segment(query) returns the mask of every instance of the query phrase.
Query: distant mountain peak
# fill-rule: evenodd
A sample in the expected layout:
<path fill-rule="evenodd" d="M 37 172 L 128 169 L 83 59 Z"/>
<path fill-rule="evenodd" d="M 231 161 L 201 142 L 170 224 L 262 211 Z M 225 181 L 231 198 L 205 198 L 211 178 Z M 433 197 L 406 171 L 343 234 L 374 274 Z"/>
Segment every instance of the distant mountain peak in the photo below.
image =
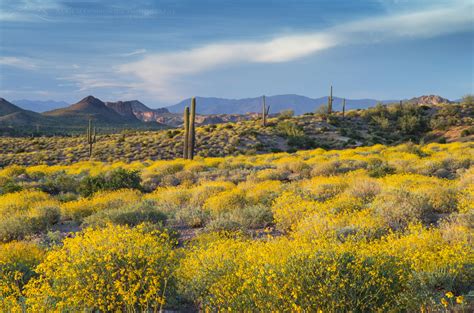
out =
<path fill-rule="evenodd" d="M 87 96 L 80 101 L 80 102 L 85 101 L 89 102 L 100 101 L 99 99 L 91 95 L 90 95 L 88 96 Z"/>
<path fill-rule="evenodd" d="M 157 109 L 152 109 L 147 106 L 141 102 L 137 100 L 132 100 L 128 101 L 106 102 L 105 105 L 119 114 L 123 116 L 132 117 L 132 116 L 146 122 L 155 121 L 160 118 L 163 114 L 167 114 L 171 113 L 165 108 Z"/>
<path fill-rule="evenodd" d="M 448 99 L 442 97 L 438 95 L 421 95 L 423 96 L 415 97 L 409 100 L 410 103 L 419 104 L 438 105 L 438 104 L 447 103 L 451 103 L 453 102 Z"/>
<path fill-rule="evenodd" d="M 105 103 L 101 101 L 101 100 L 90 95 L 84 98 L 77 103 L 72 105 L 71 108 L 75 106 L 78 107 L 86 105 L 87 106 L 96 106 L 101 107 L 105 106 Z"/>
<path fill-rule="evenodd" d="M 91 95 L 84 98 L 78 102 L 67 107 L 43 113 L 48 116 L 60 116 L 64 118 L 72 118 L 76 120 L 87 120 L 91 118 L 99 122 L 108 123 L 135 123 L 140 121 L 133 115 L 124 115 L 120 114 L 113 109 L 108 107 L 104 102 L 97 98 Z"/>

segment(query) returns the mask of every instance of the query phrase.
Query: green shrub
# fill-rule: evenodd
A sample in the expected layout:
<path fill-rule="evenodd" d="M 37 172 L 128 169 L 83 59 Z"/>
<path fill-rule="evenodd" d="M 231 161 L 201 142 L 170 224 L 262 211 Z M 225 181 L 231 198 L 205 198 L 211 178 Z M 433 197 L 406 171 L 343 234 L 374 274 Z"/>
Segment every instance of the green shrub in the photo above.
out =
<path fill-rule="evenodd" d="M 94 194 L 95 192 L 103 190 L 135 189 L 141 189 L 141 179 L 138 171 L 130 171 L 120 168 L 118 168 L 110 172 L 93 177 L 92 176 L 88 176 L 82 179 L 79 186 L 79 190 L 82 195 L 88 197 Z"/>
<path fill-rule="evenodd" d="M 393 174 L 396 170 L 390 166 L 389 166 L 387 162 L 380 159 L 375 158 L 371 158 L 373 159 L 370 159 L 367 168 L 368 172 L 371 177 L 382 177 L 389 174 Z"/>
<path fill-rule="evenodd" d="M 22 214 L 17 214 L 5 217 L 0 222 L 0 241 L 7 242 L 14 240 L 20 240 L 26 238 L 27 236 L 42 232 L 58 222 L 60 218 L 60 208 L 53 206 L 38 206 L 33 211 L 26 215 Z"/>
<path fill-rule="evenodd" d="M 84 224 L 88 226 L 98 226 L 103 227 L 110 223 L 120 225 L 135 226 L 145 222 L 156 224 L 163 224 L 166 222 L 167 216 L 156 207 L 156 203 L 152 201 L 144 201 L 144 202 L 134 205 L 106 210 L 101 211 L 89 216 L 84 219 Z"/>
<path fill-rule="evenodd" d="M 185 225 L 194 228 L 198 227 L 202 227 L 207 224 L 210 218 L 210 213 L 206 210 L 205 210 L 200 207 L 187 206 L 177 210 L 175 214 L 175 221 L 179 224 Z"/>
<path fill-rule="evenodd" d="M 17 192 L 23 190 L 23 188 L 13 180 L 12 179 L 8 179 L 0 188 L 0 194 L 4 194 Z"/>
<path fill-rule="evenodd" d="M 246 230 L 263 228 L 273 223 L 273 215 L 271 209 L 262 205 L 256 205 L 252 206 L 248 206 L 228 212 L 224 212 L 211 220 L 206 228 L 212 231 L 223 231 Z"/>
<path fill-rule="evenodd" d="M 41 190 L 50 194 L 69 193 L 67 192 L 76 193 L 78 190 L 78 180 L 75 176 L 67 174 L 63 171 L 57 172 L 51 175 L 43 177 L 39 182 L 39 187 Z"/>

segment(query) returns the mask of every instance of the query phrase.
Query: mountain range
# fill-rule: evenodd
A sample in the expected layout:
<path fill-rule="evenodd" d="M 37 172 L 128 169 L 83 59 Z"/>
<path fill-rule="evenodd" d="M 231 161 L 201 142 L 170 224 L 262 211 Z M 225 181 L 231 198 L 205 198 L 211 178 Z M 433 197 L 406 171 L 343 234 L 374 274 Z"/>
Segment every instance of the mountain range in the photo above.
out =
<path fill-rule="evenodd" d="M 200 114 L 245 114 L 251 112 L 260 112 L 262 104 L 262 97 L 239 99 L 227 99 L 208 97 L 196 97 L 196 100 L 199 105 L 197 112 Z M 294 111 L 297 116 L 309 112 L 313 112 L 322 105 L 327 104 L 328 97 L 312 98 L 294 94 L 287 94 L 285 95 L 265 96 L 265 103 L 270 106 L 270 111 L 276 113 L 290 109 Z M 378 102 L 385 103 L 391 103 L 399 100 L 389 100 L 361 99 L 346 99 L 346 109 L 362 109 L 373 106 Z M 183 112 L 185 106 L 189 105 L 191 99 L 185 99 L 177 104 L 167 107 L 169 111 L 174 113 Z M 334 97 L 333 107 L 336 111 L 342 108 L 342 98 Z"/>
<path fill-rule="evenodd" d="M 92 96 L 88 96 L 74 104 L 40 113 L 26 109 L 0 98 L 0 129 L 18 129 L 20 125 L 22 130 L 29 131 L 33 128 L 52 129 L 83 129 L 90 118 L 97 126 L 109 128 L 158 128 L 170 126 L 175 127 L 182 125 L 182 114 L 184 107 L 189 105 L 191 100 L 187 99 L 169 107 L 154 109 L 150 108 L 138 100 L 110 102 L 104 102 Z M 198 125 L 232 122 L 253 118 L 261 111 L 262 97 L 239 99 L 228 99 L 208 97 L 197 97 L 197 115 L 196 121 Z M 270 113 L 274 114 L 291 108 L 297 115 L 315 111 L 318 107 L 327 103 L 327 97 L 313 99 L 308 97 L 288 94 L 265 97 L 266 104 L 270 107 Z M 367 108 L 379 103 L 389 103 L 398 102 L 398 100 L 352 99 L 346 99 L 346 110 Z M 416 104 L 429 104 L 450 103 L 450 100 L 434 95 L 430 95 L 404 100 Z M 342 98 L 334 97 L 333 108 L 341 111 L 342 103 Z M 23 100 L 19 103 L 27 103 L 26 108 L 31 108 L 37 102 L 32 100 Z M 46 101 L 48 105 L 60 105 L 64 102 L 56 102 Z M 46 108 L 45 104 L 37 108 Z"/>
<path fill-rule="evenodd" d="M 0 134 L 20 134 L 36 132 L 53 133 L 67 133 L 82 132 L 87 124 L 89 120 L 93 120 L 95 126 L 105 129 L 110 129 L 114 130 L 130 128 L 149 129 L 157 129 L 165 127 L 165 125 L 153 121 L 146 123 L 136 117 L 132 111 L 124 112 L 120 113 L 115 109 L 108 106 L 100 100 L 92 96 L 88 96 L 80 101 L 69 106 L 41 113 L 23 109 L 1 97 L 0 100 Z"/>
<path fill-rule="evenodd" d="M 204 115 L 235 114 L 243 114 L 261 111 L 262 97 L 258 97 L 237 99 L 231 99 L 211 97 L 196 97 L 198 105 L 198 113 Z M 154 109 L 150 108 L 138 100 L 110 102 L 105 102 L 105 105 L 122 114 L 131 109 L 136 117 L 143 121 L 153 121 L 165 114 L 170 113 L 182 113 L 185 106 L 188 106 L 191 100 L 189 97 L 176 104 L 162 108 Z M 318 107 L 327 103 L 327 97 L 312 98 L 294 94 L 266 96 L 266 104 L 270 105 L 272 113 L 277 113 L 289 109 L 293 110 L 297 115 L 315 111 Z M 65 107 L 68 103 L 61 101 L 14 100 L 13 103 L 24 109 L 39 112 L 45 112 Z M 397 102 L 400 100 L 378 100 L 377 99 L 346 99 L 346 109 L 363 109 L 374 106 L 378 103 L 390 103 Z M 429 104 L 446 103 L 451 103 L 452 101 L 436 95 L 431 95 L 402 100 L 417 103 L 425 103 Z M 342 98 L 338 97 L 334 97 L 333 105 L 336 110 L 340 110 L 342 106 Z"/>

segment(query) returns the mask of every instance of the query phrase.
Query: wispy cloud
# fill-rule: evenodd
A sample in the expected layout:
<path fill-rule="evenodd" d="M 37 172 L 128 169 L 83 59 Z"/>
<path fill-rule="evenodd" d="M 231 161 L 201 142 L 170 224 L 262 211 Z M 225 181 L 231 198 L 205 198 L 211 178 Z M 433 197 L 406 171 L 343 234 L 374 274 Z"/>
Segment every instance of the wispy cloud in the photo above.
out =
<path fill-rule="evenodd" d="M 38 69 L 38 66 L 35 61 L 29 58 L 25 58 L 8 56 L 3 56 L 5 57 L 0 57 L 0 65 L 3 65 L 28 70 L 34 70 Z"/>
<path fill-rule="evenodd" d="M 127 1 L 123 2 L 115 1 L 110 3 L 103 1 L 80 1 L 58 0 L 0 0 L 0 4 L 2 9 L 0 13 L 0 21 L 5 22 L 40 22 L 44 21 L 53 22 L 68 21 L 73 18 L 81 19 L 95 17 L 103 19 L 108 18 L 119 18 L 148 19 L 160 16 L 173 14 L 173 12 L 168 10 L 162 9 L 152 0 L 136 1 L 132 3 Z"/>
<path fill-rule="evenodd" d="M 406 38 L 415 38 L 430 37 L 472 29 L 474 18 L 472 14 L 473 6 L 472 2 L 462 1 L 455 1 L 449 7 L 428 9 L 409 13 L 396 14 L 354 21 L 320 31 L 276 37 L 262 42 L 243 41 L 235 42 L 213 43 L 187 50 L 148 54 L 138 61 L 132 62 L 118 66 L 118 75 L 131 75 L 137 78 L 138 82 L 133 86 L 162 99 L 170 99 L 181 93 L 175 87 L 178 81 L 184 77 L 222 67 L 245 63 L 277 63 L 293 61 L 316 53 L 323 50 L 343 45 L 399 40 Z"/>
<path fill-rule="evenodd" d="M 128 57 L 142 54 L 146 53 L 148 51 L 145 49 L 139 49 L 126 53 L 125 53 L 120 54 L 120 56 L 124 57 Z"/>
<path fill-rule="evenodd" d="M 80 92 L 94 89 L 109 88 L 132 88 L 134 85 L 129 83 L 131 82 L 121 81 L 117 78 L 111 77 L 111 73 L 105 72 L 106 73 L 95 72 L 91 73 L 77 73 L 62 77 L 58 77 L 59 80 L 65 80 L 73 82 Z"/>

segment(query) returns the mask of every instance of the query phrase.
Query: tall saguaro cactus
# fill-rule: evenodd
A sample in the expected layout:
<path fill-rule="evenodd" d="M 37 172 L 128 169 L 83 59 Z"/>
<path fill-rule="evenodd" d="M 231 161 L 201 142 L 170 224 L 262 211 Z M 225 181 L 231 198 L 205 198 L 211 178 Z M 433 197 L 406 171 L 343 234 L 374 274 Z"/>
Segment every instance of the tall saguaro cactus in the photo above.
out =
<path fill-rule="evenodd" d="M 90 118 L 89 120 L 89 124 L 87 130 L 87 142 L 89 145 L 89 158 L 92 156 L 93 144 L 96 143 L 96 128 L 94 127 L 92 127 L 92 122 Z"/>
<path fill-rule="evenodd" d="M 191 101 L 191 108 L 189 126 L 188 150 L 188 159 L 192 160 L 194 158 L 195 138 L 195 126 L 196 106 L 196 100 L 194 96 Z"/>
<path fill-rule="evenodd" d="M 342 105 L 342 117 L 344 121 L 345 118 L 345 114 L 346 104 L 346 100 L 344 97 Z"/>
<path fill-rule="evenodd" d="M 267 118 L 269 114 L 270 106 L 266 107 L 266 99 L 264 95 L 262 97 L 262 123 L 263 127 L 266 127 L 267 123 Z"/>
<path fill-rule="evenodd" d="M 189 108 L 190 107 L 186 106 L 184 112 L 184 141 L 183 154 L 183 158 L 186 159 L 188 158 L 188 150 L 189 130 L 189 121 L 190 113 Z"/>
<path fill-rule="evenodd" d="M 328 98 L 328 114 L 329 116 L 332 112 L 333 98 L 333 88 L 331 84 L 330 91 L 330 96 Z"/>

